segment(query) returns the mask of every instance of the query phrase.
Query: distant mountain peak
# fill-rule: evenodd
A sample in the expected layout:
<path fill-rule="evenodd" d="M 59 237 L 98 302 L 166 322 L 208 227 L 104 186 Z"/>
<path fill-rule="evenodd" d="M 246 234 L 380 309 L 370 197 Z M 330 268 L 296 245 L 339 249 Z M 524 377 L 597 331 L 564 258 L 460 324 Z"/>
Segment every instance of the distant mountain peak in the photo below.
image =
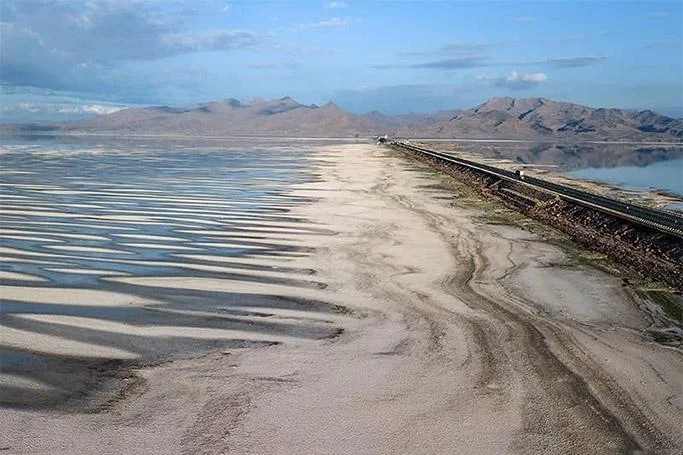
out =
<path fill-rule="evenodd" d="M 242 107 L 242 105 L 240 101 L 234 98 L 229 98 L 225 100 L 224 99 L 224 103 L 230 106 L 235 108 Z"/>
<path fill-rule="evenodd" d="M 261 103 L 255 106 L 259 109 L 259 112 L 263 115 L 268 116 L 280 114 L 289 111 L 300 108 L 304 106 L 297 101 L 288 96 L 279 99 Z"/>
<path fill-rule="evenodd" d="M 305 106 L 296 100 L 288 96 L 284 96 L 286 97 L 281 98 L 278 100 L 274 100 L 269 103 L 270 104 L 276 104 L 282 106 L 296 107 Z"/>
<path fill-rule="evenodd" d="M 300 104 L 290 96 L 267 101 L 256 97 L 244 105 L 232 97 L 220 102 L 203 103 L 184 107 L 163 106 L 128 109 L 79 121 L 42 126 L 40 131 L 47 130 L 69 132 L 118 134 L 122 132 L 133 133 L 221 135 L 344 136 L 387 134 L 408 137 L 522 139 L 550 141 L 579 140 L 617 140 L 683 142 L 683 121 L 660 115 L 649 110 L 639 112 L 612 108 L 596 108 L 542 98 L 529 98 L 493 97 L 473 109 L 458 111 L 444 111 L 427 114 L 412 113 L 399 115 L 388 115 L 375 111 L 362 115 L 347 113 L 332 101 L 322 106 Z M 35 131 L 36 126 L 26 125 L 5 126 L 6 131 Z"/>
<path fill-rule="evenodd" d="M 511 97 L 491 97 L 483 103 L 481 104 L 494 103 L 506 103 L 511 102 L 515 100 L 515 98 Z"/>
<path fill-rule="evenodd" d="M 266 103 L 268 102 L 264 99 L 259 97 L 253 97 L 247 104 L 248 106 L 253 107 L 255 107 Z"/>

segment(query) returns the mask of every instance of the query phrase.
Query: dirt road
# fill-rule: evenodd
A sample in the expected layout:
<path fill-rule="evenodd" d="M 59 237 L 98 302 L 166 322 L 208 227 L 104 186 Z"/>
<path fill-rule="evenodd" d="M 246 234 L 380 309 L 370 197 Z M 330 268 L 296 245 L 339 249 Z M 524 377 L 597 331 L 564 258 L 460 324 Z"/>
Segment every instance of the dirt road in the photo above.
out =
<path fill-rule="evenodd" d="M 336 338 L 215 352 L 199 358 L 173 361 L 136 371 L 137 384 L 97 413 L 61 413 L 2 410 L 3 444 L 12 453 L 82 453 L 291 454 L 342 453 L 347 454 L 680 453 L 683 448 L 683 357 L 681 349 L 654 344 L 643 333 L 653 322 L 648 306 L 618 279 L 571 260 L 561 251 L 520 228 L 476 222 L 477 208 L 461 208 L 449 192 L 433 186 L 435 178 L 406 159 L 372 145 L 345 145 L 323 147 L 313 159 L 320 175 L 319 181 L 298 186 L 297 195 L 315 199 L 312 204 L 294 209 L 294 214 L 331 232 L 319 235 L 291 233 L 291 237 L 312 247 L 313 253 L 289 260 L 286 266 L 316 270 L 316 280 L 327 283 L 325 289 L 291 290 L 290 297 L 313 298 L 345 307 L 347 312 L 329 319 L 344 331 Z"/>

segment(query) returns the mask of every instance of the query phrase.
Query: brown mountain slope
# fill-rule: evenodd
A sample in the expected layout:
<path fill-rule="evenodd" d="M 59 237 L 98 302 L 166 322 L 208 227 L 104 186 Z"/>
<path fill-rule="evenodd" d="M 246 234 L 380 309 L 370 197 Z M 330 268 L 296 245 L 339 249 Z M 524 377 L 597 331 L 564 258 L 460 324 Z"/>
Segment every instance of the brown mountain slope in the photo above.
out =
<path fill-rule="evenodd" d="M 0 126 L 1 133 L 41 132 L 163 135 L 250 136 L 365 137 L 385 134 L 408 137 L 518 139 L 553 141 L 586 141 L 601 140 L 683 142 L 683 121 L 660 115 L 650 111 L 635 112 L 618 109 L 595 108 L 540 98 L 517 99 L 511 98 L 493 98 L 473 109 L 465 111 L 442 111 L 431 114 L 409 114 L 394 116 L 373 112 L 361 116 L 347 113 L 331 102 L 323 106 L 305 105 L 287 97 L 269 101 L 255 99 L 244 105 L 235 99 L 201 104 L 183 108 L 167 107 L 132 108 L 82 121 L 33 126 L 28 125 Z"/>
<path fill-rule="evenodd" d="M 659 115 L 651 111 L 634 112 L 618 109 L 595 108 L 569 103 L 553 101 L 541 98 L 520 99 L 508 98 L 493 98 L 473 109 L 466 111 L 447 120 L 434 123 L 422 131 L 426 137 L 450 137 L 528 139 L 634 140 L 650 140 L 677 141 L 683 139 L 683 121 Z"/>
<path fill-rule="evenodd" d="M 374 124 L 360 117 L 345 112 L 331 102 L 321 107 L 313 105 L 309 106 L 301 104 L 288 97 L 273 101 L 254 100 L 246 105 L 232 99 L 224 101 L 201 104 L 187 108 L 155 107 L 139 109 L 126 109 L 115 113 L 78 122 L 67 122 L 59 125 L 59 130 L 72 132 L 99 133 L 181 134 L 217 136 L 244 135 L 289 136 L 339 136 L 344 137 L 360 135 L 368 136 L 374 134 L 375 128 Z"/>

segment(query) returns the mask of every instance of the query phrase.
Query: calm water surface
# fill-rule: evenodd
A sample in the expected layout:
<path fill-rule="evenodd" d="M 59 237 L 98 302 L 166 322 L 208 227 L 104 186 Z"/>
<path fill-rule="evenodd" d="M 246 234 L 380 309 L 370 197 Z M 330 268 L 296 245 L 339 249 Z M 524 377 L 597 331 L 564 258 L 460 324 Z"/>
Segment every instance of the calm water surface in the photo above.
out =
<path fill-rule="evenodd" d="M 641 167 L 631 166 L 624 166 L 609 168 L 591 168 L 574 171 L 567 173 L 573 177 L 600 181 L 631 189 L 656 189 L 670 192 L 683 197 L 683 159 L 678 159 L 656 163 Z"/>
<path fill-rule="evenodd" d="M 186 253 L 225 256 L 249 254 L 282 253 L 282 248 L 261 244 L 257 241 L 229 241 L 231 231 L 236 236 L 261 222 L 276 221 L 292 207 L 305 201 L 290 194 L 290 186 L 312 178 L 302 160 L 309 152 L 304 149 L 287 149 L 276 147 L 191 147 L 187 145 L 126 144 L 122 145 L 61 144 L 50 142 L 24 144 L 16 142 L 3 144 L 1 193 L 2 201 L 0 241 L 3 247 L 20 250 L 17 254 L 34 255 L 61 254 L 62 266 L 49 268 L 6 260 L 0 266 L 0 270 L 31 274 L 36 278 L 49 280 L 53 284 L 94 284 L 102 277 L 124 272 L 139 276 L 164 276 L 187 273 L 185 269 L 165 267 L 162 261 L 177 262 L 176 255 Z M 72 273 L 73 268 L 97 270 L 107 273 Z"/>
<path fill-rule="evenodd" d="M 531 165 L 545 167 L 556 172 L 563 172 L 572 177 L 600 181 L 632 190 L 645 190 L 654 189 L 676 194 L 683 197 L 683 150 L 680 144 L 630 144 L 608 143 L 557 143 L 473 142 L 458 142 L 458 150 L 474 153 L 487 158 L 509 160 L 522 166 Z"/>
<path fill-rule="evenodd" d="M 323 226 L 301 223 L 291 210 L 312 200 L 294 194 L 294 185 L 315 180 L 311 146 L 231 144 L 121 141 L 117 142 L 34 140 L 30 142 L 4 141 L 0 146 L 0 332 L 0 406 L 37 408 L 61 405 L 86 397 L 109 380 L 127 376 L 126 369 L 144 362 L 204 353 L 211 349 L 273 344 L 280 336 L 316 339 L 334 335 L 336 328 L 324 320 L 335 308 L 322 301 L 294 299 L 298 289 L 324 289 L 311 270 L 293 267 L 291 259 L 310 253 L 306 238 L 329 233 Z M 301 320 L 273 316 L 282 310 L 297 310 Z M 283 287 L 293 290 L 282 295 Z"/>

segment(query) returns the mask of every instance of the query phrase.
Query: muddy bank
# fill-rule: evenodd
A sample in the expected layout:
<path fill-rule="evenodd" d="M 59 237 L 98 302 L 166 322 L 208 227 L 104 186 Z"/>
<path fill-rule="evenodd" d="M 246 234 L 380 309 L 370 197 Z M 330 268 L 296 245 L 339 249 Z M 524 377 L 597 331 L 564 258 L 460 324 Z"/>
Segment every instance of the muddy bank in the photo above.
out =
<path fill-rule="evenodd" d="M 677 292 L 683 292 L 683 243 L 679 237 L 632 223 L 598 211 L 563 200 L 525 185 L 504 181 L 484 173 L 451 163 L 443 163 L 430 157 L 414 156 L 456 177 L 463 179 L 487 195 L 493 196 L 528 216 L 564 232 L 580 245 L 608 256 L 613 260 L 637 272 L 642 276 L 670 286 Z M 410 153 L 402 149 L 396 152 Z"/>
<path fill-rule="evenodd" d="M 458 205 L 452 191 L 434 185 L 437 176 L 412 162 L 373 146 L 329 146 L 317 149 L 310 163 L 321 179 L 297 185 L 295 194 L 312 202 L 289 208 L 288 215 L 317 225 L 326 232 L 302 232 L 294 237 L 308 246 L 307 254 L 281 256 L 272 265 L 315 272 L 315 280 L 328 285 L 320 289 L 267 283 L 271 302 L 281 295 L 321 301 L 347 308 L 333 322 L 344 331 L 335 338 L 308 339 L 260 348 L 230 348 L 134 371 L 143 383 L 92 414 L 3 409 L 0 420 L 4 430 L 0 444 L 11 453 L 308 453 L 481 453 L 678 453 L 683 445 L 682 419 L 683 357 L 681 350 L 652 342 L 647 331 L 658 322 L 646 312 L 647 304 L 619 279 L 575 261 L 538 236 L 514 227 L 481 223 L 481 209 Z M 193 296 L 237 286 L 233 281 L 171 279 L 158 284 L 178 292 L 194 288 Z M 143 287 L 146 282 L 128 277 L 116 282 Z M 271 304 L 268 313 L 294 315 Z M 264 284 L 249 284 L 251 292 Z M 306 319 L 318 316 L 296 313 Z"/>

